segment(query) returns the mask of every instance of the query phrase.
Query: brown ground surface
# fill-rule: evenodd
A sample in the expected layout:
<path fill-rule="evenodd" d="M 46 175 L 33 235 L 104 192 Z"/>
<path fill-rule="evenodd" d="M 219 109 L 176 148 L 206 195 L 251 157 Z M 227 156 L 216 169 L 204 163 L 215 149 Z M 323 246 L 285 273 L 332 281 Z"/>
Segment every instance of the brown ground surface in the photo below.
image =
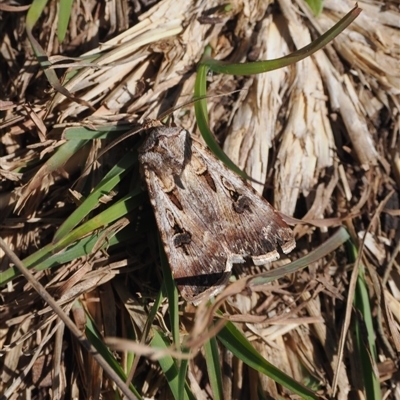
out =
<path fill-rule="evenodd" d="M 362 397 L 362 392 L 373 398 L 362 378 L 357 343 L 368 343 L 368 319 L 371 323 L 377 355 L 370 355 L 384 397 L 394 399 L 400 396 L 399 356 L 400 352 L 400 95 L 400 10 L 397 2 L 370 2 L 359 2 L 363 12 L 350 27 L 323 50 L 297 64 L 265 74 L 244 77 L 216 74 L 208 76 L 209 125 L 229 157 L 259 183 L 254 185 L 281 213 L 305 221 L 294 228 L 298 247 L 283 262 L 305 256 L 333 236 L 339 225 L 345 226 L 358 253 L 343 245 L 323 258 L 297 273 L 280 279 L 258 291 L 249 291 L 230 297 L 221 309 L 226 317 L 232 319 L 258 352 L 274 365 L 323 396 L 341 399 Z M 113 166 L 141 141 L 136 134 L 100 156 L 101 151 L 118 135 L 192 98 L 197 65 L 207 44 L 211 46 L 214 58 L 240 62 L 279 58 L 306 45 L 333 25 L 355 5 L 349 1 L 326 1 L 323 13 L 316 19 L 301 1 L 233 1 L 227 10 L 217 1 L 131 1 L 88 1 L 72 3 L 72 16 L 62 45 L 57 37 L 59 2 L 49 2 L 32 33 L 45 51 L 58 76 L 79 102 L 59 94 L 50 86 L 26 35 L 26 9 L 9 2 L 0 4 L 0 233 L 6 244 L 24 262 L 53 243 L 53 236 Z M 65 245 L 46 255 L 43 268 L 34 275 L 82 329 L 89 324 L 86 315 L 90 315 L 103 337 L 136 337 L 139 346 L 133 352 L 146 356 L 154 326 L 171 337 L 170 310 L 165 299 L 153 320 L 149 316 L 163 280 L 159 262 L 156 229 L 146 195 L 122 217 L 95 226 L 67 243 L 98 233 L 88 252 L 62 260 Z M 113 396 L 111 381 L 71 336 L 25 278 L 19 276 L 7 281 L 11 260 L 1 251 L 0 339 L 0 393 L 7 398 L 92 398 Z M 291 392 L 245 365 L 220 343 L 224 398 L 289 398 Z M 132 379 L 141 396 L 148 398 L 173 398 L 158 362 L 138 356 Z M 108 189 L 81 220 L 85 221 L 101 213 L 136 187 L 141 187 L 137 164 L 133 164 L 110 193 Z M 215 398 L 207 376 L 203 346 L 189 365 L 188 381 L 196 399 Z M 71 127 L 99 128 L 112 125 L 121 127 L 121 132 L 68 149 L 63 144 L 71 142 Z M 180 338 L 198 328 L 199 317 L 194 306 L 180 302 Z M 174 113 L 174 123 L 197 134 L 193 108 L 190 103 Z M 364 312 L 346 302 L 362 292 L 356 279 L 358 270 L 365 272 Z M 260 268 L 241 266 L 233 271 L 238 278 L 261 272 Z M 118 354 L 122 368 L 130 364 L 124 352 Z"/>

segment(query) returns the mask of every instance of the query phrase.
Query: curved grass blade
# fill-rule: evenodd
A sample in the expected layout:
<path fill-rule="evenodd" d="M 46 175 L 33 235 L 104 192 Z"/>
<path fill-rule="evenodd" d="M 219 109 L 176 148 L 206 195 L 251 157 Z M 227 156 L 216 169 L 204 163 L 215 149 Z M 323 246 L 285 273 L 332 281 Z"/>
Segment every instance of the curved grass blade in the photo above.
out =
<path fill-rule="evenodd" d="M 362 9 L 356 6 L 337 23 L 330 29 L 313 42 L 306 46 L 284 57 L 272 60 L 258 61 L 248 63 L 232 64 L 222 61 L 211 59 L 204 57 L 200 65 L 205 65 L 211 70 L 215 72 L 233 75 L 240 75 L 244 76 L 267 72 L 293 64 L 311 55 L 322 48 L 330 42 L 352 23 L 355 19 L 361 13 Z"/>
<path fill-rule="evenodd" d="M 214 136 L 208 127 L 208 120 L 206 96 L 206 75 L 209 67 L 200 64 L 197 71 L 195 86 L 195 91 L 194 95 L 195 99 L 199 99 L 194 104 L 196 119 L 199 129 L 207 145 L 214 154 L 229 168 L 245 179 L 252 179 L 248 175 L 239 168 L 236 165 L 223 151 L 215 140 Z"/>
<path fill-rule="evenodd" d="M 239 64 L 230 64 L 226 62 L 210 59 L 211 49 L 206 47 L 203 58 L 198 67 L 197 72 L 194 93 L 195 104 L 194 102 L 196 120 L 200 131 L 207 145 L 214 154 L 229 168 L 245 179 L 253 181 L 246 173 L 236 166 L 222 150 L 216 142 L 212 133 L 208 127 L 208 117 L 206 95 L 206 77 L 209 70 L 216 72 L 234 75 L 249 75 L 271 71 L 297 62 L 309 56 L 322 48 L 331 41 L 348 26 L 352 23 L 362 10 L 356 6 L 351 11 L 329 30 L 307 46 L 279 59 Z"/>
<path fill-rule="evenodd" d="M 267 283 L 271 282 L 284 276 L 302 269 L 326 256 L 348 241 L 350 236 L 346 229 L 344 227 L 340 227 L 330 238 L 317 248 L 305 256 L 289 264 L 264 273 L 259 274 L 254 278 L 249 280 L 249 286 L 263 285 Z"/>

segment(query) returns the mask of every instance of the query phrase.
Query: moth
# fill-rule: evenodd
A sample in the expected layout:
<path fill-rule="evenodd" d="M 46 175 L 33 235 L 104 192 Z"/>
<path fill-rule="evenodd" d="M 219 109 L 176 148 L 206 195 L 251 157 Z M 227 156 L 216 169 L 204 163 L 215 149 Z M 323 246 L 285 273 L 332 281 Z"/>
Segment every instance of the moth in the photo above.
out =
<path fill-rule="evenodd" d="M 165 251 L 175 280 L 183 298 L 195 304 L 222 291 L 229 279 L 233 264 L 245 262 L 246 258 L 250 258 L 255 265 L 261 265 L 279 258 L 278 245 L 284 253 L 289 253 L 295 246 L 294 234 L 275 209 L 245 181 L 228 168 L 186 130 L 178 127 L 166 127 L 156 121 L 149 125 L 149 134 L 139 149 L 139 160 L 146 183 Z"/>

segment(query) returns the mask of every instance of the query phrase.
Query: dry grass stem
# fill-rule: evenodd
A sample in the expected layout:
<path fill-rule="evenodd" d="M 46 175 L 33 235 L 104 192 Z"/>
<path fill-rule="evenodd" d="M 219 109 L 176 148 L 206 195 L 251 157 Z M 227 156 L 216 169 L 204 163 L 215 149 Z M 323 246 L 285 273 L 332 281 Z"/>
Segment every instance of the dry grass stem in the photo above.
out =
<path fill-rule="evenodd" d="M 291 398 L 292 393 L 236 356 L 222 341 L 231 323 L 268 362 L 325 398 L 346 399 L 365 392 L 357 345 L 369 341 L 355 304 L 362 289 L 368 306 L 376 354 L 369 353 L 372 370 L 378 377 L 382 398 L 395 399 L 400 390 L 399 364 L 400 342 L 400 64 L 400 8 L 396 2 L 361 1 L 362 14 L 328 46 L 299 63 L 264 74 L 248 76 L 214 74 L 207 77 L 209 125 L 227 155 L 258 183 L 252 185 L 292 222 L 303 221 L 295 226 L 297 249 L 290 255 L 268 266 L 234 265 L 233 282 L 210 304 L 168 303 L 164 296 L 173 293 L 162 273 L 156 229 L 140 176 L 136 152 L 141 140 L 138 127 L 181 103 L 185 105 L 173 113 L 173 123 L 198 134 L 192 103 L 197 67 L 208 45 L 215 59 L 236 63 L 279 58 L 303 47 L 328 30 L 355 5 L 351 0 L 325 0 L 322 15 L 314 16 L 304 0 L 234 1 L 177 0 L 117 2 L 91 0 L 73 3 L 65 41 L 58 42 L 59 2 L 48 2 L 32 32 L 46 52 L 52 67 L 71 94 L 89 103 L 93 110 L 52 90 L 26 36 L 26 7 L 1 3 L 0 79 L 4 87 L 0 101 L 0 223 L 1 227 L 0 278 L 0 392 L 4 398 L 104 398 L 129 389 L 120 377 L 119 389 L 95 357 L 113 357 L 143 398 L 172 398 L 180 366 L 188 364 L 186 379 L 195 399 L 216 398 L 207 346 L 218 346 L 222 393 L 227 399 L 258 398 L 261 390 L 271 398 Z M 346 225 L 354 250 L 343 246 L 305 263 L 308 267 L 275 280 L 254 281 L 301 257 L 307 257 L 333 236 L 337 225 Z M 30 267 L 31 277 L 13 275 L 12 251 Z M 79 346 L 83 339 L 100 344 L 97 351 Z"/>

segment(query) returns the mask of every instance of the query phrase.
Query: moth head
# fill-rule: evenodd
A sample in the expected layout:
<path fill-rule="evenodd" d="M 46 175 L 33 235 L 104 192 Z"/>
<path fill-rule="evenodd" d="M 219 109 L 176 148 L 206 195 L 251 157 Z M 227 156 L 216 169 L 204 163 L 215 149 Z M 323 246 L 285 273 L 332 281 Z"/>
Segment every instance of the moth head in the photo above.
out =
<path fill-rule="evenodd" d="M 169 128 L 164 127 L 152 129 L 150 134 L 139 150 L 141 163 L 146 164 L 154 170 L 158 170 L 167 171 L 173 174 L 180 175 L 191 155 L 191 140 L 189 132 L 181 128 Z"/>

